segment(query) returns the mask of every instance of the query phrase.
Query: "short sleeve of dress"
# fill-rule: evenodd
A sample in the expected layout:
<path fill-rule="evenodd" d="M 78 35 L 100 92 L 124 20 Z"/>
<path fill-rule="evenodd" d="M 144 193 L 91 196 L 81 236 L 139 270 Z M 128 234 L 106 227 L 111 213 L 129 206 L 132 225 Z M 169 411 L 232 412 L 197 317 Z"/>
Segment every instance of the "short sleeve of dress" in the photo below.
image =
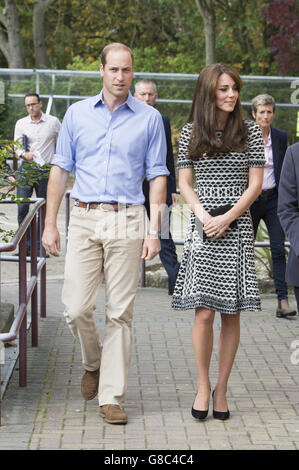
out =
<path fill-rule="evenodd" d="M 182 129 L 179 144 L 178 156 L 177 167 L 178 169 L 189 168 L 193 168 L 193 161 L 187 158 L 190 138 L 191 135 L 192 125 L 191 123 L 187 123 Z"/>
<path fill-rule="evenodd" d="M 265 163 L 265 158 L 264 143 L 261 131 L 259 125 L 252 121 L 245 121 L 245 123 L 248 127 L 248 167 L 264 167 L 266 162 Z"/>

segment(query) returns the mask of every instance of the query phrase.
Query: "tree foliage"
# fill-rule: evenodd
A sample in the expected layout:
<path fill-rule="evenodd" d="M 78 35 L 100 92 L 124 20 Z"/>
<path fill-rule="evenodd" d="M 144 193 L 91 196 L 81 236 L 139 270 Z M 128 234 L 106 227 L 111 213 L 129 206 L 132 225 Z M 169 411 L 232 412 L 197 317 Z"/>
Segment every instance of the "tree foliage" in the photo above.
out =
<path fill-rule="evenodd" d="M 275 0 L 268 2 L 267 6 L 263 9 L 263 15 L 266 20 L 269 31 L 269 46 L 279 66 L 279 71 L 281 75 L 299 75 L 299 63 L 298 59 L 299 55 L 299 4 L 298 0 Z"/>
<path fill-rule="evenodd" d="M 46 67 L 60 69 L 73 68 L 77 62 L 88 68 L 98 61 L 101 49 L 108 43 L 114 41 L 124 42 L 134 50 L 137 71 L 159 72 L 196 73 L 207 63 L 214 61 L 223 62 L 235 66 L 244 74 L 274 74 L 278 71 L 283 74 L 298 73 L 298 0 L 290 0 L 105 0 L 25 0 L 0 0 L 0 49 L 0 65 L 11 67 L 14 63 L 18 67 L 39 68 Z M 8 12 L 13 12 L 17 27 L 11 29 L 8 19 Z M 12 59 L 18 55 L 19 59 Z"/>
<path fill-rule="evenodd" d="M 29 184 L 33 184 L 39 181 L 40 178 L 49 175 L 50 165 L 48 164 L 41 167 L 34 162 L 30 164 L 24 164 L 26 171 L 18 170 L 12 170 L 7 163 L 8 158 L 12 156 L 14 147 L 18 145 L 16 142 L 4 140 L 0 138 L 0 208 L 1 210 L 1 203 L 6 200 L 10 200 L 15 202 L 18 204 L 21 202 L 27 202 L 28 199 L 20 197 L 17 192 L 17 187 L 25 187 Z M 14 235 L 14 231 L 10 229 L 6 229 L 3 223 L 6 218 L 5 213 L 0 211 L 0 242 L 8 242 L 10 238 Z"/>

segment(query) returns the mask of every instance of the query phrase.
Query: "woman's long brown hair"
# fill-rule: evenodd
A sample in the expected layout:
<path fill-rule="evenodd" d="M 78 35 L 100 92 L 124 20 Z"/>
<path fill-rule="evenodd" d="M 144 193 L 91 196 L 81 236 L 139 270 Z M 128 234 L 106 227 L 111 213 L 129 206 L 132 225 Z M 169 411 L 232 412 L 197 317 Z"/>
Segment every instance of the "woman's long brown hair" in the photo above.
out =
<path fill-rule="evenodd" d="M 193 160 L 197 160 L 205 154 L 211 156 L 216 153 L 222 152 L 225 153 L 232 151 L 241 152 L 247 151 L 248 146 L 247 141 L 248 134 L 247 127 L 244 122 L 242 114 L 241 104 L 239 98 L 239 96 L 234 109 L 229 115 L 225 127 L 222 132 L 222 138 L 219 142 L 216 135 L 217 128 L 216 113 L 216 94 L 217 84 L 220 76 L 224 73 L 228 74 L 234 81 L 239 93 L 242 87 L 242 81 L 238 73 L 231 68 L 223 64 L 213 64 L 204 68 L 200 73 L 196 86 L 192 105 L 188 121 L 193 123 L 191 137 L 189 147 L 189 159 Z"/>

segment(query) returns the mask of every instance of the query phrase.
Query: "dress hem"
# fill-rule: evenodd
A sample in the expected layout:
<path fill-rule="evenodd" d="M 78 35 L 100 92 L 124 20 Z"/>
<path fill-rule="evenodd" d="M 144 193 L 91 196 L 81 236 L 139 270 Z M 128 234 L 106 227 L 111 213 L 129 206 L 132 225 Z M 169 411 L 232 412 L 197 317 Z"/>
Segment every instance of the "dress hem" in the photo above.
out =
<path fill-rule="evenodd" d="M 214 300 L 208 301 L 200 297 L 186 298 L 182 299 L 181 297 L 173 296 L 172 303 L 172 310 L 186 310 L 193 309 L 201 307 L 210 309 L 218 311 L 225 314 L 236 314 L 242 311 L 261 311 L 261 303 L 259 299 L 247 299 L 243 301 L 239 301 L 238 303 L 232 302 L 227 301 L 224 307 L 223 302 L 212 301 Z"/>

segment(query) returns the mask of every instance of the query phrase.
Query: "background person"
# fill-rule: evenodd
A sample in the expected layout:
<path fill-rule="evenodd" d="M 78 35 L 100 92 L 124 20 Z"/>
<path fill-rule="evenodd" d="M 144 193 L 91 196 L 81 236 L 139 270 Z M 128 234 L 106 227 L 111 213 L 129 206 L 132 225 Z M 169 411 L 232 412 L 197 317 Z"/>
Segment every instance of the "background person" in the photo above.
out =
<path fill-rule="evenodd" d="M 259 126 L 255 122 L 243 120 L 239 96 L 242 83 L 239 74 L 232 69 L 222 64 L 213 64 L 203 69 L 199 74 L 188 122 L 182 129 L 178 153 L 179 185 L 182 196 L 191 209 L 191 217 L 185 241 L 181 263 L 172 300 L 172 307 L 177 310 L 195 309 L 195 317 L 192 334 L 192 339 L 198 374 L 198 390 L 191 411 L 195 419 L 204 419 L 208 413 L 211 386 L 209 376 L 209 370 L 213 346 L 213 325 L 216 309 L 221 315 L 221 328 L 218 350 L 218 377 L 213 396 L 213 418 L 224 420 L 230 417 L 226 398 L 227 384 L 240 340 L 240 311 L 261 310 L 255 270 L 253 233 L 249 207 L 261 191 L 263 174 L 264 158 L 263 142 Z M 228 210 L 221 215 L 211 216 L 210 211 L 227 205 Z M 196 194 L 193 187 L 193 169 L 195 173 L 198 193 Z M 237 226 L 231 229 L 230 225 L 237 220 Z"/>
<path fill-rule="evenodd" d="M 45 114 L 42 110 L 42 102 L 38 94 L 34 93 L 28 93 L 25 97 L 24 101 L 28 116 L 20 119 L 16 122 L 14 133 L 14 140 L 23 146 L 15 149 L 16 155 L 27 163 L 31 163 L 35 160 L 41 163 L 51 163 L 55 150 L 55 144 L 60 128 L 60 123 L 57 117 Z M 46 198 L 48 180 L 48 176 L 44 176 L 39 178 L 38 182 L 33 183 L 29 183 L 25 186 L 18 186 L 17 191 L 22 198 L 31 198 L 34 190 L 37 198 Z M 20 224 L 26 216 L 29 210 L 29 204 L 21 203 L 18 206 L 18 223 Z M 30 254 L 30 228 L 27 232 L 27 254 Z M 22 164 L 19 170 L 26 171 L 26 167 Z M 28 148 L 23 147 L 25 141 Z M 40 242 L 38 237 L 38 248 Z M 38 224 L 38 232 L 39 230 L 39 222 Z"/>
<path fill-rule="evenodd" d="M 290 242 L 290 249 L 286 271 L 286 281 L 289 285 L 293 286 L 297 304 L 297 309 L 299 309 L 299 212 L 298 208 L 299 204 L 299 143 L 296 143 L 288 148 L 285 157 L 282 168 L 278 194 L 278 214 L 282 226 Z"/>
<path fill-rule="evenodd" d="M 158 111 L 133 98 L 129 91 L 133 77 L 133 53 L 128 47 L 120 43 L 111 43 L 102 50 L 100 71 L 103 81 L 103 89 L 98 95 L 71 105 L 64 118 L 50 175 L 48 190 L 48 199 L 43 244 L 50 253 L 57 256 L 60 249 L 60 238 L 57 228 L 57 212 L 65 191 L 69 172 L 75 167 L 75 180 L 71 195 L 75 202 L 70 221 L 65 267 L 65 278 L 62 295 L 67 322 L 74 336 L 80 341 L 84 371 L 81 384 L 82 395 L 87 401 L 98 395 L 100 414 L 109 424 L 127 424 L 127 416 L 122 406 L 127 387 L 132 345 L 131 335 L 134 303 L 139 280 L 141 256 L 148 261 L 160 251 L 159 230 L 159 207 L 165 203 L 166 191 L 166 148 L 165 135 L 161 116 Z M 93 316 L 97 293 L 101 283 L 102 268 L 105 276 L 106 308 L 106 326 L 104 340 L 101 344 Z M 144 238 L 144 197 L 141 186 L 145 175 L 150 182 L 150 202 L 153 206 L 148 233 Z"/>
<path fill-rule="evenodd" d="M 281 226 L 277 213 L 278 193 L 278 189 L 281 170 L 287 146 L 287 132 L 271 127 L 275 112 L 275 101 L 273 97 L 267 94 L 263 94 L 255 97 L 252 101 L 252 114 L 256 122 L 261 128 L 264 144 L 266 163 L 263 181 L 262 192 L 250 208 L 254 230 L 254 235 L 256 235 L 260 221 L 264 220 L 269 235 L 271 255 L 273 264 L 273 274 L 278 303 L 276 312 L 276 316 L 280 318 L 296 315 L 296 310 L 290 307 L 288 300 L 288 291 L 285 279 L 286 264 L 285 241 L 285 234 Z"/>
<path fill-rule="evenodd" d="M 159 255 L 162 263 L 168 275 L 168 290 L 169 296 L 173 294 L 176 279 L 179 268 L 179 263 L 177 257 L 176 249 L 170 230 L 170 224 L 171 210 L 167 211 L 164 211 L 162 221 L 161 248 Z M 165 131 L 167 147 L 166 164 L 169 171 L 169 175 L 167 178 L 167 190 L 166 203 L 168 207 L 177 204 L 178 201 L 176 193 L 176 181 L 171 133 L 171 128 L 168 116 L 161 114 L 163 121 Z M 151 106 L 154 106 L 158 96 L 155 83 L 150 80 L 140 80 L 135 85 L 135 91 L 134 96 L 138 99 L 146 103 Z M 150 217 L 149 192 L 149 182 L 145 179 L 143 183 L 143 190 L 145 197 L 145 205 L 149 219 Z"/>

